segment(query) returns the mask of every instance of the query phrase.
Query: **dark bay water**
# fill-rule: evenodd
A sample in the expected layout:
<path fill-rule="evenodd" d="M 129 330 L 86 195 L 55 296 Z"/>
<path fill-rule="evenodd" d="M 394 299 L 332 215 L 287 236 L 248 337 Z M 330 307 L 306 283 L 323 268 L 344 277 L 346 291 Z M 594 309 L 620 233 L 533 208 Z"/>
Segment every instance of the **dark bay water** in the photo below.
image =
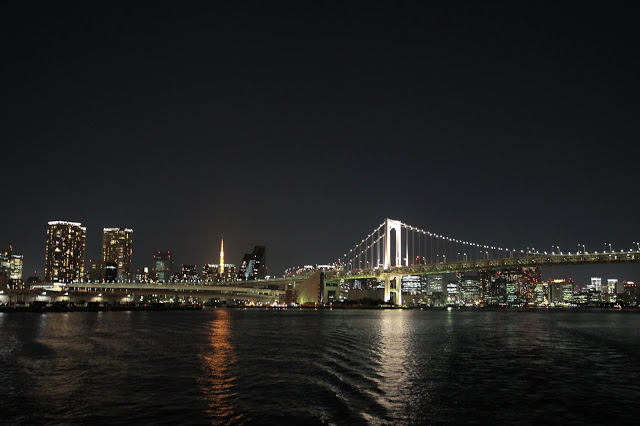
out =
<path fill-rule="evenodd" d="M 115 312 L 20 314 L 0 314 L 0 424 L 283 424 L 410 424 L 477 423 L 636 424 L 640 398 L 640 314 L 619 312 L 557 311 L 442 311 L 438 310 L 286 311 L 207 309 L 195 312 Z"/>

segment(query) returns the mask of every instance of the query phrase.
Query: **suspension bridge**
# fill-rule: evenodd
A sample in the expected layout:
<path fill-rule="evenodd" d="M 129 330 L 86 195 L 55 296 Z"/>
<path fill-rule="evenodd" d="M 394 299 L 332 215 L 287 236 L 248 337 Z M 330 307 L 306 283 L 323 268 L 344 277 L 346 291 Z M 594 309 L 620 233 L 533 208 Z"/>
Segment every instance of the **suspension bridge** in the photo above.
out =
<path fill-rule="evenodd" d="M 136 293 L 145 295 L 168 294 L 206 298 L 216 297 L 220 298 L 276 302 L 286 300 L 288 291 L 295 291 L 296 295 L 292 300 L 301 303 L 320 303 L 338 297 L 340 291 L 338 283 L 343 280 L 371 278 L 384 282 L 384 301 L 398 305 L 402 305 L 402 277 L 409 276 L 452 273 L 485 270 L 502 270 L 543 266 L 626 263 L 640 263 L 640 243 L 634 242 L 631 250 L 614 251 L 611 243 L 603 252 L 587 252 L 585 245 L 579 245 L 577 252 L 562 252 L 558 246 L 552 246 L 551 250 L 540 251 L 533 247 L 522 249 L 513 249 L 454 238 L 429 231 L 391 219 L 385 219 L 382 223 L 337 260 L 315 271 L 308 271 L 278 279 L 226 282 L 221 285 L 208 285 L 189 283 L 70 283 L 57 293 L 72 291 L 81 296 L 92 292 L 100 296 Z M 55 288 L 56 283 L 44 283 L 39 288 Z"/>
<path fill-rule="evenodd" d="M 348 279 L 374 278 L 385 281 L 384 300 L 401 305 L 402 299 L 402 291 L 401 284 L 403 276 L 437 274 L 473 271 L 488 269 L 506 269 L 518 267 L 526 267 L 640 262 L 640 243 L 634 243 L 632 250 L 615 252 L 609 244 L 609 251 L 587 253 L 585 245 L 578 246 L 578 251 L 565 253 L 557 246 L 552 246 L 551 250 L 541 252 L 533 247 L 519 250 L 467 241 L 442 235 L 409 225 L 398 220 L 386 219 L 383 222 L 333 264 L 335 269 L 327 273 L 326 281 L 331 282 Z"/>

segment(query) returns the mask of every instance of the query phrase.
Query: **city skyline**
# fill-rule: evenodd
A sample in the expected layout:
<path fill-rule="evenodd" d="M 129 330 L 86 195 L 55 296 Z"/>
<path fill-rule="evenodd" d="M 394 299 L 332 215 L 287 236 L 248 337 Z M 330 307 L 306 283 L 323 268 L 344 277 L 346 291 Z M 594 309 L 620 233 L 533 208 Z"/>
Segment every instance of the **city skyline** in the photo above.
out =
<path fill-rule="evenodd" d="M 602 250 L 608 242 L 616 249 L 630 249 L 640 238 L 638 215 L 638 161 L 633 149 L 638 139 L 637 26 L 625 5 L 456 3 L 433 4 L 349 2 L 345 4 L 223 3 L 192 5 L 138 3 L 128 5 L 12 4 L 3 15 L 8 35 L 3 76 L 3 171 L 11 183 L 10 200 L 0 214 L 0 247 L 10 245 L 24 257 L 24 276 L 43 273 L 46 222 L 57 219 L 81 222 L 87 229 L 87 259 L 99 260 L 102 228 L 125 226 L 135 230 L 134 269 L 150 266 L 154 252 L 172 250 L 178 264 L 217 262 L 219 237 L 227 239 L 226 256 L 239 266 L 243 254 L 258 244 L 269 247 L 269 268 L 278 273 L 289 266 L 333 261 L 384 217 L 398 218 L 450 236 L 515 248 L 559 246 L 568 252 L 583 244 L 588 250 Z M 640 281 L 637 265 L 610 274 L 579 268 L 557 275 L 585 281 L 593 274 Z"/>
<path fill-rule="evenodd" d="M 99 265 L 102 270 L 102 279 L 109 260 L 117 271 L 117 280 L 133 280 L 136 274 L 157 269 L 158 256 L 169 256 L 171 267 L 166 270 L 178 274 L 181 267 L 187 266 L 192 267 L 200 265 L 205 275 L 206 267 L 224 265 L 216 274 L 223 275 L 224 267 L 230 266 L 235 269 L 236 263 L 224 262 L 224 238 L 220 236 L 219 264 L 206 261 L 199 263 L 174 261 L 175 253 L 170 250 L 163 252 L 152 253 L 151 260 L 138 262 L 140 266 L 134 267 L 132 244 L 133 228 L 102 228 L 102 257 L 97 260 L 86 257 L 86 238 L 87 228 L 78 222 L 60 221 L 48 221 L 47 240 L 45 247 L 45 272 L 49 256 L 48 252 L 53 249 L 51 237 L 59 226 L 81 229 L 81 247 L 80 261 L 75 261 L 79 265 L 83 262 L 85 274 L 90 275 L 95 264 Z M 638 280 L 636 272 L 639 268 L 634 264 L 627 264 L 601 265 L 578 265 L 544 266 L 542 276 L 547 282 L 556 279 L 567 279 L 576 281 L 578 287 L 588 288 L 594 279 L 603 279 L 611 281 L 632 282 Z M 259 277 L 269 276 L 278 277 L 283 273 L 273 271 L 265 261 L 265 246 L 255 246 L 252 253 L 244 253 L 242 262 L 239 262 L 240 275 Z M 616 249 L 611 242 L 606 244 L 604 250 L 595 250 L 590 253 L 621 252 L 640 250 L 640 243 L 635 243 L 630 249 Z M 497 257 L 508 257 L 513 255 L 514 249 L 499 248 L 493 247 Z M 549 255 L 555 249 L 558 254 L 569 253 L 558 246 L 552 246 Z M 538 250 L 532 247 L 526 247 L 532 249 L 531 253 L 547 254 L 544 249 Z M 467 253 L 458 252 L 455 261 L 463 260 Z M 588 251 L 585 245 L 578 245 L 576 253 Z M 37 274 L 37 270 L 31 275 L 22 275 L 25 282 L 30 276 L 44 278 Z M 289 265 L 285 272 L 295 268 L 301 268 L 303 265 Z M 23 255 L 17 255 L 20 259 L 21 271 L 23 268 Z M 258 269 L 252 271 L 256 260 Z M 446 260 L 444 256 L 434 261 Z M 452 249 L 440 249 L 445 253 Z M 322 265 L 322 262 L 316 262 L 312 265 Z M 447 236 L 438 235 L 446 241 Z M 505 251 L 502 256 L 497 254 L 501 251 Z M 169 280 L 163 276 L 160 281 Z M 425 263 L 434 263 L 433 259 Z M 249 272 L 245 272 L 250 263 Z M 570 271 L 578 272 L 573 275 Z M 461 245 L 464 241 L 458 241 Z"/>

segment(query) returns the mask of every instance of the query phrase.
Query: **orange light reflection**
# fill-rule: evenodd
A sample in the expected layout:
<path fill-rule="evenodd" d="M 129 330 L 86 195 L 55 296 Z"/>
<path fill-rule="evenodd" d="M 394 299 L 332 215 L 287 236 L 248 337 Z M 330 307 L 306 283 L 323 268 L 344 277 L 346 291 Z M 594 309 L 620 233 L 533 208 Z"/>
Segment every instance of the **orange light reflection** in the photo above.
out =
<path fill-rule="evenodd" d="M 236 395 L 233 391 L 236 378 L 231 373 L 229 367 L 236 362 L 235 349 L 231 341 L 231 313 L 225 309 L 216 309 L 214 318 L 209 324 L 211 332 L 209 340 L 210 345 L 204 348 L 200 356 L 203 366 L 204 375 L 198 379 L 198 383 L 204 398 L 210 408 L 206 412 L 211 416 L 212 424 L 223 424 L 234 423 L 241 419 L 242 415 L 234 412 L 235 408 L 233 401 Z"/>

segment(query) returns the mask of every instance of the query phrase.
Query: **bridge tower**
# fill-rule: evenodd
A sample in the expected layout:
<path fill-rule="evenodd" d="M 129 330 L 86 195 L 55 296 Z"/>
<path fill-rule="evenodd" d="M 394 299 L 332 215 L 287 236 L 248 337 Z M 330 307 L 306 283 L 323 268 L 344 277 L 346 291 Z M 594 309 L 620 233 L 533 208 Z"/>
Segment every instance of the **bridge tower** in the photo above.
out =
<path fill-rule="evenodd" d="M 397 220 L 388 219 L 385 219 L 384 250 L 384 259 L 383 266 L 385 271 L 391 267 L 402 266 L 401 239 L 401 222 Z M 391 301 L 396 304 L 400 305 L 402 301 L 402 283 L 401 281 L 402 277 L 394 274 L 393 278 L 390 274 L 384 274 L 385 286 L 384 301 Z M 393 259 L 391 257 L 391 245 L 392 247 L 391 234 L 393 230 L 395 233 L 395 242 L 394 247 L 395 255 Z"/>
<path fill-rule="evenodd" d="M 391 267 L 402 266 L 401 253 L 401 222 L 397 220 L 387 219 L 385 221 L 385 232 L 384 239 L 385 247 L 383 267 L 385 270 Z M 395 231 L 395 258 L 391 260 L 391 231 Z"/>

